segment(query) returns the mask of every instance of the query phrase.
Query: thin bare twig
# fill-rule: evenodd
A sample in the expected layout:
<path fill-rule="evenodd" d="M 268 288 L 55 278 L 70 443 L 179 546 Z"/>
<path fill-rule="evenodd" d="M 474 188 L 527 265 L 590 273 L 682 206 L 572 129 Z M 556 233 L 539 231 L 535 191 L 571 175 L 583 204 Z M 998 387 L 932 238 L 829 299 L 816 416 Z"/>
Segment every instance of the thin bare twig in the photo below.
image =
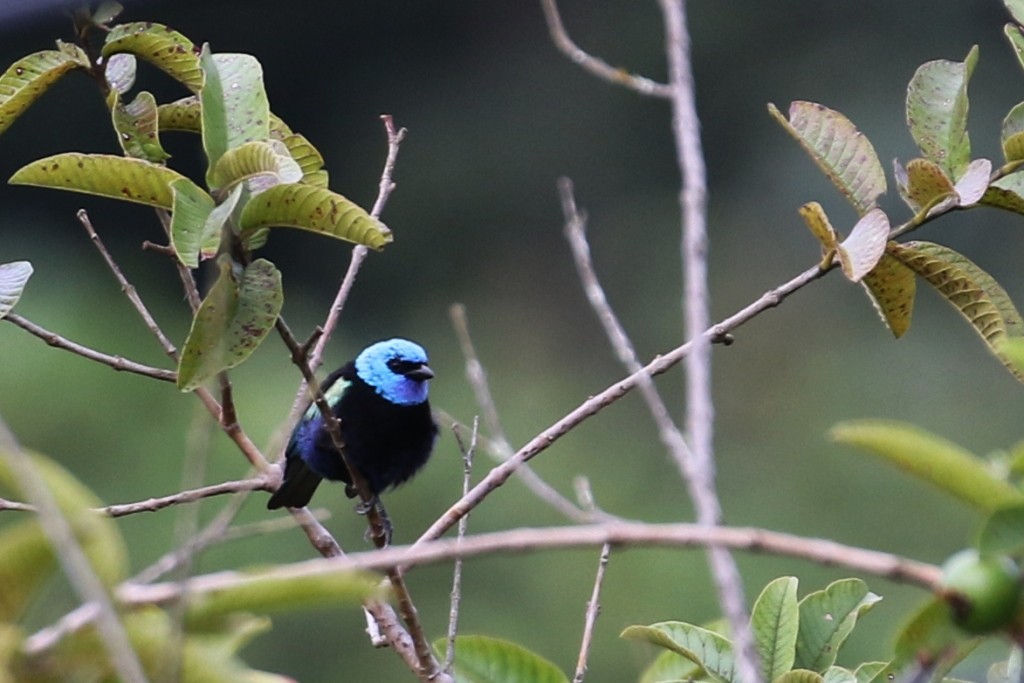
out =
<path fill-rule="evenodd" d="M 85 209 L 81 209 L 75 214 L 93 243 L 117 280 L 123 291 L 142 318 L 147 327 L 153 334 L 167 355 L 174 360 L 178 359 L 176 347 L 163 332 L 142 300 L 134 286 L 127 279 L 105 246 L 95 229 Z"/>
<path fill-rule="evenodd" d="M 502 426 L 488 382 L 486 372 L 475 349 L 469 330 L 465 306 L 461 304 L 453 304 L 449 312 L 466 364 L 465 373 L 491 437 L 488 450 L 501 462 L 508 460 L 515 452 Z M 545 481 L 529 465 L 522 465 L 519 471 L 520 480 L 533 494 L 569 519 L 583 523 L 598 521 L 613 521 L 614 517 L 598 510 L 588 511 L 579 508 Z"/>
<path fill-rule="evenodd" d="M 453 568 L 453 576 L 447 637 L 447 647 L 444 671 L 450 676 L 453 672 L 455 655 L 458 620 L 461 601 L 462 574 L 463 562 L 461 557 L 455 560 Z M 477 439 L 479 428 L 479 416 L 474 418 L 469 444 L 464 443 L 458 424 L 451 426 L 463 458 L 463 475 L 462 494 L 465 495 L 469 488 L 472 471 L 472 464 L 477 445 Z M 468 524 L 468 515 L 461 518 L 458 525 L 457 540 L 461 542 L 465 537 Z"/>
<path fill-rule="evenodd" d="M 266 477 L 259 476 L 253 478 L 234 480 L 187 490 L 166 496 L 129 503 L 110 505 L 98 509 L 112 517 L 120 517 L 145 512 L 152 512 L 172 506 L 193 502 L 214 496 L 259 490 L 268 490 L 269 485 Z"/>
<path fill-rule="evenodd" d="M 665 98 L 669 98 L 671 94 L 669 86 L 638 75 L 632 74 L 624 69 L 613 67 L 601 59 L 586 52 L 574 42 L 565 29 L 555 0 L 540 0 L 551 38 L 556 47 L 571 60 L 596 77 L 613 84 L 626 87 L 643 95 Z"/>
<path fill-rule="evenodd" d="M 177 375 L 175 371 L 162 369 L 149 366 L 126 359 L 120 356 L 113 356 L 73 342 L 58 334 L 50 331 L 14 313 L 9 313 L 2 319 L 14 324 L 40 339 L 50 346 L 65 350 L 88 359 L 108 366 L 118 371 L 123 371 L 148 377 L 167 382 L 176 382 Z"/>
<path fill-rule="evenodd" d="M 688 342 L 652 360 L 638 372 L 628 376 L 588 399 L 535 436 L 506 461 L 496 466 L 464 496 L 457 501 L 420 536 L 419 543 L 438 538 L 455 525 L 460 517 L 473 509 L 510 477 L 521 465 L 545 450 L 579 424 L 596 414 L 639 386 L 645 376 L 650 377 L 664 373 L 680 362 L 690 350 L 692 344 Z M 766 292 L 756 300 L 705 331 L 704 336 L 710 340 L 722 339 L 727 333 L 767 310 L 777 306 L 793 293 L 826 274 L 830 269 L 822 269 L 815 265 L 783 284 Z"/>
<path fill-rule="evenodd" d="M 582 638 L 573 683 L 583 683 L 588 666 L 589 655 L 595 626 L 600 609 L 600 594 L 610 556 L 611 546 L 606 543 L 602 547 L 597 570 L 590 600 L 588 601 Z"/>
<path fill-rule="evenodd" d="M 97 627 L 113 668 L 119 678 L 130 683 L 143 683 L 147 680 L 144 671 L 110 598 L 91 564 L 46 482 L 29 455 L 24 452 L 4 422 L 0 419 L 0 451 L 7 460 L 27 498 L 37 509 L 39 522 L 71 585 L 83 600 L 97 605 Z"/>
<path fill-rule="evenodd" d="M 257 577 L 244 572 L 228 571 L 198 576 L 190 580 L 189 592 L 197 596 L 270 576 L 279 579 L 317 576 L 356 569 L 377 570 L 397 566 L 422 566 L 447 561 L 459 556 L 466 558 L 503 553 L 518 553 L 551 549 L 560 551 L 581 547 L 626 546 L 691 548 L 719 547 L 791 557 L 868 574 L 934 591 L 940 586 L 942 571 L 939 567 L 889 553 L 849 546 L 828 540 L 808 538 L 756 528 L 683 524 L 617 523 L 541 528 L 525 528 L 468 536 L 460 542 L 453 537 L 410 546 L 393 546 L 331 559 L 319 558 L 276 567 Z M 180 588 L 175 582 L 144 585 L 124 583 L 114 592 L 123 606 L 161 604 L 174 599 Z"/>
<path fill-rule="evenodd" d="M 683 0 L 659 0 L 664 20 L 672 107 L 672 128 L 682 180 L 680 199 L 682 218 L 682 255 L 685 280 L 683 305 L 686 338 L 694 343 L 686 359 L 686 425 L 693 457 L 687 478 L 699 523 L 712 526 L 721 524 L 721 508 L 716 491 L 713 440 L 713 405 L 711 375 L 711 340 L 703 334 L 710 323 L 710 296 L 707 273 L 706 172 L 701 142 L 690 53 L 690 40 Z M 741 577 L 733 557 L 725 548 L 710 548 L 709 561 L 723 611 L 729 622 L 736 646 L 738 679 L 746 683 L 758 683 L 762 680 L 759 657 L 749 625 Z"/>
<path fill-rule="evenodd" d="M 345 304 L 352 290 L 356 276 L 369 251 L 365 246 L 357 245 L 353 250 L 350 263 L 330 309 L 329 315 L 322 326 L 323 334 L 315 345 L 309 359 L 311 368 L 316 371 L 322 362 L 324 350 L 337 324 Z M 393 177 L 399 148 L 407 133 L 405 128 L 396 129 L 391 115 L 385 114 L 380 117 L 384 124 L 387 140 L 388 149 L 380 179 L 377 198 L 369 214 L 379 219 L 387 202 L 396 186 Z"/>

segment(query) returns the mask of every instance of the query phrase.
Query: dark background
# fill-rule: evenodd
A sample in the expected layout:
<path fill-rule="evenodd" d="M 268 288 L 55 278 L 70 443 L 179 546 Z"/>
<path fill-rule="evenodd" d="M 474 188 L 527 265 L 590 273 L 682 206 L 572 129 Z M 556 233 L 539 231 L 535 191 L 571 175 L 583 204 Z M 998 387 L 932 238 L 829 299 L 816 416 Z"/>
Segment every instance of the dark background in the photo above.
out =
<path fill-rule="evenodd" d="M 367 207 L 373 202 L 385 149 L 381 112 L 408 127 L 385 220 L 396 233 L 394 245 L 368 259 L 329 352 L 328 365 L 340 364 L 372 339 L 405 334 L 427 345 L 436 373 L 432 402 L 468 422 L 476 411 L 447 314 L 451 303 L 464 302 L 509 435 L 517 446 L 623 374 L 585 302 L 563 238 L 555 179 L 570 176 L 589 218 L 593 254 L 608 295 L 645 358 L 675 347 L 681 338 L 678 187 L 667 105 L 594 80 L 553 49 L 536 2 L 307 2 L 155 0 L 129 3 L 122 19 L 164 22 L 216 51 L 253 53 L 261 60 L 273 110 L 324 152 L 333 188 Z M 727 521 L 825 537 L 936 562 L 968 543 L 977 521 L 972 511 L 874 460 L 827 441 L 829 426 L 852 417 L 888 417 L 911 421 L 984 454 L 1020 439 L 1021 389 L 952 309 L 922 285 L 911 332 L 895 343 L 860 290 L 833 274 L 737 331 L 737 344 L 714 350 L 719 481 Z M 822 2 L 780 0 L 771 3 L 689 2 L 699 105 L 709 172 L 713 317 L 721 319 L 815 262 L 819 250 L 795 212 L 800 203 L 820 200 L 839 229 L 848 230 L 856 215 L 765 111 L 766 102 L 817 101 L 844 112 L 873 141 L 884 164 L 916 155 L 902 113 L 906 84 L 921 62 L 941 58 L 961 60 L 976 43 L 982 56 L 970 86 L 973 153 L 1000 162 L 999 123 L 1024 94 L 1024 77 L 1001 32 L 1008 15 L 999 2 Z M 58 459 L 109 503 L 136 500 L 177 491 L 196 402 L 164 384 L 114 372 L 49 348 L 10 325 L 0 325 L 0 413 L 24 444 Z M 162 234 L 151 210 L 36 188 L 0 186 L 0 262 L 29 259 L 37 269 L 17 310 L 23 315 L 76 341 L 164 367 L 167 363 L 91 247 L 73 213 L 83 206 L 172 339 L 183 342 L 189 319 L 167 261 L 138 247 Z M 572 671 L 597 557 L 597 550 L 478 559 L 467 563 L 462 630 L 513 639 Z M 570 496 L 573 476 L 588 475 L 600 506 L 627 517 L 664 521 L 691 520 L 690 504 L 638 397 L 628 397 L 570 434 L 534 462 L 539 473 Z M 703 622 L 718 614 L 701 553 L 631 550 L 612 555 L 588 681 L 631 681 L 652 652 L 616 636 L 626 625 L 672 619 Z M 370 649 L 357 608 L 275 615 L 274 630 L 243 651 L 253 665 L 308 681 L 409 679 L 394 654 Z M 0 139 L 0 177 L 39 157 L 63 151 L 118 152 L 104 106 L 88 79 L 75 74 L 58 84 Z M 579 44 L 610 62 L 663 81 L 662 27 L 655 2 L 565 0 L 564 21 Z M 347 264 L 349 246 L 295 231 L 279 231 L 262 253 L 284 272 L 287 320 L 302 335 L 321 320 Z M 978 209 L 944 218 L 918 234 L 964 251 L 1020 299 L 1021 217 Z M 242 422 L 258 444 L 267 444 L 292 402 L 297 376 L 282 345 L 272 338 L 234 376 Z M 412 484 L 386 497 L 400 543 L 412 540 L 459 495 L 461 466 L 454 440 L 446 434 L 429 468 Z M 0 11 L 0 62 L 9 63 L 72 33 L 62 9 L 7 2 Z M 885 599 L 858 629 L 839 663 L 888 658 L 895 627 L 923 597 L 922 592 L 866 577 Z M 218 547 L 202 557 L 196 571 L 300 560 L 315 554 L 301 533 L 289 532 Z M 564 522 L 513 479 L 472 515 L 475 532 Z M 750 601 L 774 575 L 797 574 L 803 594 L 849 573 L 779 558 L 741 555 Z M 167 511 L 120 521 L 139 570 L 171 546 L 175 513 Z M 450 568 L 434 567 L 413 572 L 408 582 L 432 638 L 445 632 Z M 337 489 L 324 488 L 314 502 L 335 512 L 328 525 L 347 549 L 364 549 L 361 524 Z M 211 482 L 243 476 L 246 463 L 224 438 L 217 436 L 205 479 Z M 199 162 L 195 137 L 168 134 L 173 165 L 195 174 Z M 185 93 L 152 68 L 139 79 L 164 102 Z M 675 371 L 658 382 L 681 416 L 681 374 Z M 895 224 L 910 216 L 892 188 L 882 204 Z M 269 518 L 260 493 L 243 510 L 246 522 Z M 38 609 L 38 626 L 62 614 L 63 602 Z M 963 676 L 979 676 L 992 650 Z M 206 502 L 204 519 L 222 503 Z"/>

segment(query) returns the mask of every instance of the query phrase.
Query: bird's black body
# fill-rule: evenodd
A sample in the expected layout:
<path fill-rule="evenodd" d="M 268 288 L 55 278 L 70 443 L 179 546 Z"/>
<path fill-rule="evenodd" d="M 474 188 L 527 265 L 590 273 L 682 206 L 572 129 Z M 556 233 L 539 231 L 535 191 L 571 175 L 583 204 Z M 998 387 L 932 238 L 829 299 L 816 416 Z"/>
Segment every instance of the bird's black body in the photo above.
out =
<path fill-rule="evenodd" d="M 367 383 L 357 371 L 357 361 L 350 362 L 329 376 L 321 388 L 339 421 L 346 458 L 366 481 L 371 494 L 376 495 L 409 479 L 425 464 L 429 457 L 438 433 L 426 396 L 425 381 L 432 377 L 424 355 L 422 361 L 389 358 L 387 365 L 402 383 L 424 383 L 422 398 L 419 402 L 402 404 L 386 398 L 387 394 Z M 268 509 L 306 506 L 322 478 L 345 482 L 348 497 L 356 496 L 348 470 L 335 448 L 315 405 L 295 428 L 288 445 L 283 483 L 268 501 Z"/>

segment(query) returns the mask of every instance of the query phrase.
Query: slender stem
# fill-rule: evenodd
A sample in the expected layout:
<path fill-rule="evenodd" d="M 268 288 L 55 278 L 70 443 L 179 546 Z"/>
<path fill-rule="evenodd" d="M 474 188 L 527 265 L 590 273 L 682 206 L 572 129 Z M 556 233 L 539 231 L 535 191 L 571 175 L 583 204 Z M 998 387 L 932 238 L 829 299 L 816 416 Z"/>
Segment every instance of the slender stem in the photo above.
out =
<path fill-rule="evenodd" d="M 198 576 L 190 580 L 189 592 L 197 597 L 268 576 L 280 579 L 324 575 L 356 569 L 375 570 L 398 566 L 424 566 L 448 561 L 456 557 L 468 558 L 502 553 L 517 554 L 532 551 L 611 546 L 694 548 L 725 547 L 749 552 L 786 556 L 872 575 L 934 591 L 940 588 L 942 568 L 893 554 L 840 544 L 834 541 L 803 537 L 751 527 L 732 527 L 685 524 L 615 523 L 557 527 L 525 528 L 469 536 L 463 539 L 449 538 L 411 546 L 396 546 L 348 555 L 342 558 L 319 558 L 275 567 L 257 577 L 239 571 L 227 571 Z M 124 606 L 162 604 L 175 599 L 181 587 L 173 582 L 144 585 L 124 583 L 114 593 Z"/>
<path fill-rule="evenodd" d="M 457 523 L 459 518 L 477 506 L 508 479 L 521 465 L 545 450 L 581 423 L 615 402 L 640 385 L 644 377 L 659 375 L 671 369 L 685 357 L 691 348 L 691 343 L 687 342 L 664 354 L 658 356 L 641 369 L 592 396 L 531 439 L 506 461 L 496 466 L 464 496 L 457 501 L 420 536 L 419 543 L 438 538 Z M 704 336 L 710 340 L 726 339 L 728 333 L 765 311 L 779 305 L 792 294 L 830 271 L 813 266 L 781 285 L 766 292 L 758 299 L 704 331 Z"/>
<path fill-rule="evenodd" d="M 163 332 L 142 300 L 134 286 L 129 282 L 105 246 L 95 229 L 85 209 L 80 209 L 76 215 L 86 232 L 113 274 L 127 297 L 166 353 L 172 359 L 177 361 L 178 357 L 176 347 Z"/>
<path fill-rule="evenodd" d="M 169 507 L 197 501 L 214 496 L 259 490 L 267 490 L 269 481 L 263 476 L 246 479 L 236 480 L 185 490 L 171 495 L 129 503 L 106 506 L 98 509 L 112 517 L 121 517 L 144 512 L 154 512 Z"/>
<path fill-rule="evenodd" d="M 706 226 L 707 185 L 690 52 L 690 41 L 684 0 L 659 0 L 664 18 L 672 111 L 672 128 L 682 180 L 680 199 L 682 218 L 682 254 L 684 277 L 684 302 L 685 336 L 694 343 L 686 359 L 686 425 L 693 456 L 689 468 L 683 469 L 699 523 L 713 527 L 721 523 L 721 508 L 716 491 L 713 441 L 714 417 L 711 375 L 711 340 L 702 333 L 710 323 L 710 295 L 707 271 L 708 240 Z M 749 625 L 741 577 L 733 557 L 725 548 L 709 548 L 709 561 L 723 610 L 730 624 L 736 646 L 738 679 L 746 683 L 760 683 L 761 677 L 759 657 Z"/>
<path fill-rule="evenodd" d="M 117 356 L 109 355 L 74 342 L 56 333 L 50 331 L 12 312 L 1 319 L 10 322 L 40 339 L 50 346 L 70 352 L 88 359 L 108 366 L 118 371 L 122 371 L 149 377 L 159 380 L 172 383 L 176 382 L 177 375 L 175 371 L 162 369 L 149 366 Z"/>
<path fill-rule="evenodd" d="M 670 97 L 670 87 L 639 75 L 631 74 L 624 69 L 611 66 L 603 60 L 584 51 L 574 42 L 565 29 L 555 0 L 541 0 L 541 4 L 552 40 L 556 47 L 572 61 L 593 75 L 607 82 L 628 88 L 644 95 L 665 98 Z"/>
<path fill-rule="evenodd" d="M 450 309 L 450 315 L 466 364 L 465 372 L 491 437 L 489 450 L 500 461 L 508 460 L 515 452 L 503 428 L 489 385 L 484 367 L 479 358 L 471 337 L 465 307 L 461 304 L 454 304 Z M 580 509 L 537 474 L 530 466 L 524 464 L 519 471 L 520 480 L 533 494 L 569 519 L 580 522 L 611 521 L 612 516 L 597 510 L 590 512 Z"/>
<path fill-rule="evenodd" d="M 588 601 L 582 638 L 573 683 L 583 683 L 585 677 L 594 630 L 600 609 L 600 593 L 602 588 L 607 567 L 610 558 L 611 546 L 606 543 L 602 547 L 597 570 L 590 600 Z"/>
<path fill-rule="evenodd" d="M 461 557 L 454 560 L 453 575 L 447 636 L 447 648 L 444 670 L 449 676 L 453 673 L 461 596 L 463 561 Z M 463 457 L 463 471 L 462 494 L 465 495 L 469 488 L 472 471 L 472 464 L 477 445 L 477 437 L 479 429 L 479 418 L 475 416 L 469 444 L 464 442 L 458 425 L 453 425 L 453 432 Z M 468 515 L 460 519 L 458 526 L 457 539 L 460 543 L 465 537 L 468 524 Z"/>

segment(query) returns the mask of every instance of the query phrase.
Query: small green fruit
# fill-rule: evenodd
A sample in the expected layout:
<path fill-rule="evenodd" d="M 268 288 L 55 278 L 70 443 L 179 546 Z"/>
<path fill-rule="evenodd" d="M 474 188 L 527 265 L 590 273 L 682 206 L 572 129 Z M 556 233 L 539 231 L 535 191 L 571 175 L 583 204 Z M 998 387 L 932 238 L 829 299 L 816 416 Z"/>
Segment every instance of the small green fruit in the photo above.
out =
<path fill-rule="evenodd" d="M 975 549 L 967 549 L 954 554 L 944 563 L 941 596 L 951 606 L 954 622 L 967 632 L 978 634 L 988 633 L 1007 627 L 1012 621 L 1017 612 L 1022 590 L 1020 570 L 1010 557 L 1003 556 L 981 556 Z"/>

